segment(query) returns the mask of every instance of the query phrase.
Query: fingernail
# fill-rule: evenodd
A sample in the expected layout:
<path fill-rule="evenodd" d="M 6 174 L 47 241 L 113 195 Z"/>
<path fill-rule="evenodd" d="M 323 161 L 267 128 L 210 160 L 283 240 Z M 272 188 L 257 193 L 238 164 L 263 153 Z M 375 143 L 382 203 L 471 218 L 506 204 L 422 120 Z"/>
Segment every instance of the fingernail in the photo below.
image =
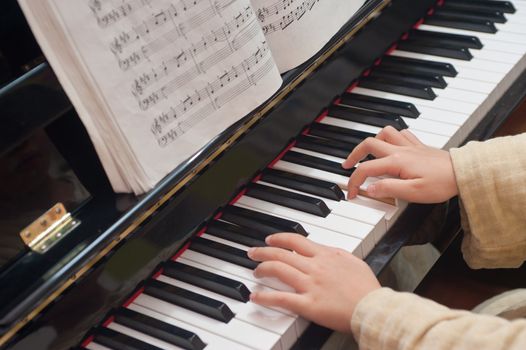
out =
<path fill-rule="evenodd" d="M 253 300 L 257 299 L 257 294 L 256 292 L 252 292 L 249 297 L 250 299 L 250 301 L 255 301 Z"/>
<path fill-rule="evenodd" d="M 266 242 L 269 246 L 270 245 L 272 240 L 273 234 L 268 236 L 265 238 L 265 244 Z"/>
<path fill-rule="evenodd" d="M 247 252 L 247 256 L 252 259 L 253 253 L 255 252 L 256 248 L 252 247 L 248 249 Z"/>
<path fill-rule="evenodd" d="M 376 191 L 377 189 L 375 184 L 372 184 L 367 187 L 367 192 L 370 196 L 375 197 L 376 195 Z"/>

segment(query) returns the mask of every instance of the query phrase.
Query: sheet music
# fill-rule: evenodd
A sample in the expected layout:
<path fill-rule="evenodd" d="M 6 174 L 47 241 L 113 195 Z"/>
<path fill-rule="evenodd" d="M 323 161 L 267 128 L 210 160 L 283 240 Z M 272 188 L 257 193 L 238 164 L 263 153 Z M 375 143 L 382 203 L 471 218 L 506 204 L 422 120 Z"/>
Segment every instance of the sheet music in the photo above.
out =
<path fill-rule="evenodd" d="M 297 66 L 309 59 L 325 45 L 365 2 L 364 0 L 251 0 L 253 7 L 275 59 L 280 72 L 284 72 Z"/>
<path fill-rule="evenodd" d="M 231 124 L 261 104 L 279 88 L 281 80 L 264 36 L 249 0 L 49 0 L 66 30 L 71 42 L 103 99 L 107 103 L 105 107 L 112 120 L 108 125 L 116 128 L 132 150 L 138 165 L 144 169 L 150 188 L 178 164 L 186 159 Z"/>

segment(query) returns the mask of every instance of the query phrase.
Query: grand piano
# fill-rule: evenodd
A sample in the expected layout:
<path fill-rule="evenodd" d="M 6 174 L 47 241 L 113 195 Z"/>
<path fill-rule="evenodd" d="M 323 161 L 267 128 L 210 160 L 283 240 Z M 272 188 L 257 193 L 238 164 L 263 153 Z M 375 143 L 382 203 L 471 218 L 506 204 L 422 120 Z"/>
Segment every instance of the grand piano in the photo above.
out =
<path fill-rule="evenodd" d="M 254 279 L 251 272 L 255 264 L 246 258 L 246 247 L 262 245 L 265 236 L 276 231 L 295 231 L 315 241 L 344 248 L 365 259 L 386 286 L 412 291 L 459 231 L 458 205 L 455 200 L 437 205 L 419 205 L 361 197 L 349 202 L 344 200 L 347 173 L 337 165 L 356 143 L 387 125 L 411 130 L 428 145 L 446 149 L 489 137 L 526 95 L 526 0 L 370 0 L 312 60 L 284 75 L 283 88 L 265 104 L 222 133 L 188 161 L 178 167 L 151 191 L 140 197 L 113 193 L 83 126 L 36 44 L 15 1 L 2 2 L 0 42 L 0 348 L 5 349 L 318 349 L 330 335 L 330 331 L 285 311 L 260 308 L 247 300 L 250 289 L 285 288 L 279 281 Z M 425 256 L 426 264 L 416 266 L 409 257 Z"/>

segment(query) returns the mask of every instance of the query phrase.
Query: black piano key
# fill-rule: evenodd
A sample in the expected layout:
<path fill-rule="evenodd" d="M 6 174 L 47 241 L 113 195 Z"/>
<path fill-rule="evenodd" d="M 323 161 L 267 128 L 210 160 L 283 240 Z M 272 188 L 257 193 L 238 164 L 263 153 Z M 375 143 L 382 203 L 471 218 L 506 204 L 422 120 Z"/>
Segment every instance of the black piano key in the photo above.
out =
<path fill-rule="evenodd" d="M 246 195 L 258 199 L 279 205 L 311 214 L 322 217 L 326 217 L 330 214 L 330 210 L 325 203 L 321 199 L 300 194 L 273 187 L 255 183 L 251 183 L 247 188 Z"/>
<path fill-rule="evenodd" d="M 378 111 L 396 114 L 407 117 L 413 118 L 417 118 L 420 114 L 417 108 L 411 103 L 400 101 L 396 101 L 382 98 L 363 95 L 352 93 L 344 93 L 341 97 L 341 104 Z"/>
<path fill-rule="evenodd" d="M 254 228 L 241 226 L 224 221 L 218 220 L 213 220 L 206 228 L 206 233 L 218 237 L 227 239 L 231 241 L 251 247 L 262 247 L 266 246 L 265 239 L 273 233 L 267 231 L 267 232 L 255 230 Z"/>
<path fill-rule="evenodd" d="M 410 39 L 399 42 L 398 47 L 399 50 L 431 55 L 462 60 L 466 61 L 470 61 L 473 57 L 471 53 L 468 48 L 460 48 L 449 45 L 440 45 L 434 46 L 430 43 L 423 40 Z"/>
<path fill-rule="evenodd" d="M 375 90 L 388 92 L 422 99 L 429 100 L 433 100 L 437 97 L 431 87 L 412 83 L 404 82 L 386 77 L 372 76 L 368 76 L 368 77 L 360 81 L 359 86 Z"/>
<path fill-rule="evenodd" d="M 235 224 L 241 226 L 251 228 L 257 231 L 268 233 L 292 232 L 307 236 L 308 234 L 301 224 L 290 220 L 244 208 L 228 205 L 223 211 L 221 219 Z"/>
<path fill-rule="evenodd" d="M 317 137 L 310 135 L 301 135 L 297 137 L 295 147 L 313 151 L 337 157 L 342 158 L 347 158 L 347 157 L 358 143 L 350 143 L 338 141 L 333 139 L 329 139 Z"/>
<path fill-rule="evenodd" d="M 427 24 L 446 27 L 487 33 L 496 33 L 497 29 L 492 21 L 482 20 L 464 19 L 460 20 L 443 14 L 438 14 L 426 18 L 425 23 Z"/>
<path fill-rule="evenodd" d="M 328 110 L 328 116 L 340 119 L 381 127 L 391 126 L 398 130 L 404 129 L 408 127 L 404 120 L 399 115 L 375 111 L 367 110 L 341 105 L 332 105 Z"/>
<path fill-rule="evenodd" d="M 249 301 L 250 292 L 246 286 L 241 282 L 225 277 L 191 266 L 178 262 L 170 261 L 163 264 L 163 274 L 167 276 L 219 294 L 245 303 Z"/>
<path fill-rule="evenodd" d="M 373 71 L 370 75 L 372 77 L 377 77 L 386 78 L 397 81 L 433 87 L 442 89 L 448 86 L 442 75 L 436 74 L 408 73 L 395 72 L 391 70 L 380 67 Z"/>
<path fill-rule="evenodd" d="M 347 169 L 342 168 L 341 164 L 336 162 L 305 154 L 292 151 L 288 151 L 282 158 L 285 162 L 286 161 L 300 165 L 325 171 L 349 177 L 355 168 Z"/>
<path fill-rule="evenodd" d="M 485 20 L 490 21 L 496 23 L 505 23 L 507 20 L 502 11 L 493 9 L 494 10 L 480 9 L 482 10 L 472 9 L 454 9 L 446 7 L 440 7 L 436 9 L 435 14 L 443 14 L 447 15 L 451 18 L 458 18 L 459 20 L 466 19 Z"/>
<path fill-rule="evenodd" d="M 464 48 L 481 49 L 483 45 L 478 37 L 474 36 L 466 35 L 454 34 L 431 31 L 421 30 L 412 30 L 410 36 L 410 38 L 432 42 L 436 47 L 436 44 L 442 45 L 440 44 L 450 45 L 456 47 Z"/>
<path fill-rule="evenodd" d="M 189 350 L 200 350 L 205 348 L 206 344 L 194 333 L 164 322 L 157 319 L 137 312 L 126 308 L 120 308 L 113 313 L 116 322 L 122 325 L 174 345 Z"/>
<path fill-rule="evenodd" d="M 94 341 L 99 344 L 105 346 L 114 350 L 162 350 L 160 348 L 124 334 L 120 333 L 108 328 L 103 327 L 99 327 L 95 330 L 94 337 Z"/>
<path fill-rule="evenodd" d="M 250 228 L 239 226 L 223 221 L 213 221 L 206 227 L 206 233 L 224 239 L 251 247 L 259 247 L 266 246 L 265 240 L 269 233 L 257 231 L 252 228 Z"/>
<path fill-rule="evenodd" d="M 358 144 L 363 141 L 363 138 L 350 135 L 348 135 L 343 140 L 343 135 L 334 132 L 323 128 L 311 127 L 309 130 L 309 135 L 317 136 L 317 137 L 330 139 L 332 140 L 343 141 L 347 143 Z M 316 125 L 318 124 L 314 124 L 312 125 Z"/>
<path fill-rule="evenodd" d="M 343 200 L 345 199 L 345 195 L 338 185 L 330 182 L 316 179 L 279 170 L 267 168 L 263 172 L 261 176 L 261 180 L 270 183 L 304 192 L 309 193 L 337 201 Z M 303 135 L 303 138 L 309 138 Z M 329 140 L 324 140 L 330 142 Z"/>
<path fill-rule="evenodd" d="M 501 11 L 505 13 L 515 13 L 516 9 L 512 3 L 508 1 L 477 0 L 448 0 L 445 4 L 449 8 L 454 8 L 468 10 L 496 10 Z"/>
<path fill-rule="evenodd" d="M 458 73 L 452 64 L 445 62 L 437 62 L 418 59 L 394 56 L 385 56 L 381 62 L 380 68 L 386 70 L 390 70 L 401 73 L 418 74 L 420 73 L 425 74 L 436 75 L 434 74 L 450 77 L 454 77 L 458 75 Z"/>
<path fill-rule="evenodd" d="M 144 285 L 144 293 L 153 297 L 184 308 L 225 323 L 228 323 L 235 315 L 225 303 L 172 285 L 151 279 Z"/>
<path fill-rule="evenodd" d="M 255 269 L 258 265 L 258 263 L 248 258 L 246 251 L 210 240 L 198 237 L 191 240 L 190 249 L 206 255 L 214 257 L 250 269 Z"/>
<path fill-rule="evenodd" d="M 372 133 L 355 130 L 350 129 L 326 124 L 318 123 L 314 123 L 309 126 L 309 134 L 321 137 L 323 137 L 349 143 L 359 143 L 365 139 L 369 137 L 375 137 L 376 135 Z"/>

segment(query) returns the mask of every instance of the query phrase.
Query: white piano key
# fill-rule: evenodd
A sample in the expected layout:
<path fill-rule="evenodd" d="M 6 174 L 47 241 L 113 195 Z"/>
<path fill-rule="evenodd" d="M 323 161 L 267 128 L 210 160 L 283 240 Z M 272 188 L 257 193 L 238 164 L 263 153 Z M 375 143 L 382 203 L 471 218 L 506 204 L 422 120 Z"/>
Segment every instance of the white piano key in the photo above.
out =
<path fill-rule="evenodd" d="M 330 214 L 326 217 L 321 217 L 286 207 L 247 196 L 242 196 L 234 205 L 261 211 L 273 215 L 297 221 L 301 223 L 308 223 L 315 226 L 355 237 L 361 240 L 366 240 L 375 229 L 372 225 L 367 224 L 339 216 Z"/>
<path fill-rule="evenodd" d="M 486 99 L 488 94 L 484 93 L 477 92 L 464 90 L 460 90 L 456 88 L 452 87 L 446 87 L 445 89 L 441 89 L 435 88 L 433 90 L 438 97 L 439 98 L 445 98 L 449 99 L 453 101 L 461 101 L 470 102 L 479 105 Z"/>
<path fill-rule="evenodd" d="M 478 58 L 484 60 L 503 63 L 514 64 L 519 61 L 522 55 L 518 54 L 503 52 L 496 51 L 486 48 L 478 50 L 472 49 L 470 52 L 472 53 L 473 57 Z"/>
<path fill-rule="evenodd" d="M 424 118 L 428 120 L 431 120 L 443 123 L 451 124 L 457 126 L 463 125 L 469 117 L 469 115 L 458 112 L 447 111 L 443 110 L 436 109 L 424 106 L 419 106 L 418 110 L 422 114 L 417 118 Z"/>
<path fill-rule="evenodd" d="M 307 238 L 311 241 L 329 246 L 344 249 L 352 253 L 359 258 L 365 258 L 374 246 L 374 242 L 371 240 L 361 240 L 351 235 L 335 232 L 306 223 L 302 223 L 303 226 L 309 234 Z"/>
<path fill-rule="evenodd" d="M 449 139 L 459 128 L 455 125 L 451 125 L 447 123 L 436 122 L 431 120 L 425 120 L 420 117 L 416 119 L 410 118 L 402 117 L 411 131 L 413 133 L 424 143 L 430 146 L 438 148 L 444 147 Z M 334 118 L 325 117 L 321 122 L 322 123 L 330 124 L 345 127 L 344 125 L 348 126 L 349 128 L 354 127 L 357 123 L 350 122 Z M 317 152 L 305 150 L 300 151 L 307 154 L 315 155 Z M 375 182 L 378 178 L 371 178 L 368 182 L 364 184 L 363 188 L 364 190 L 371 180 Z M 443 117 L 444 119 L 448 117 L 446 112 L 442 117 L 438 111 L 437 111 L 438 118 Z M 336 157 L 327 156 L 332 159 L 336 159 Z M 419 128 L 415 127 L 416 124 Z"/>
<path fill-rule="evenodd" d="M 412 133 L 420 140 L 426 145 L 432 147 L 441 149 L 442 148 L 446 145 L 449 140 L 449 137 L 444 136 L 425 132 L 418 130 L 412 130 Z"/>
<path fill-rule="evenodd" d="M 308 155 L 342 164 L 345 159 L 329 155 L 314 151 L 304 149 L 297 147 L 292 147 L 291 150 L 296 152 L 301 153 Z M 366 182 L 360 187 L 365 190 L 369 184 L 378 180 L 379 179 L 375 177 L 371 177 L 366 180 Z M 342 178 L 347 179 L 347 183 L 348 182 L 348 178 L 342 175 L 334 174 L 335 175 L 339 176 Z M 310 176 L 308 175 L 304 174 L 306 175 L 304 176 Z M 338 184 L 340 183 L 334 182 Z"/>
<path fill-rule="evenodd" d="M 290 212 L 291 209 L 249 197 L 244 198 L 242 196 L 234 205 L 244 208 L 293 220 L 299 222 L 305 229 L 309 233 L 308 238 L 315 242 L 348 250 L 360 257 L 364 257 L 375 245 L 374 238 L 374 234 L 379 235 L 383 233 L 375 232 L 375 228 L 371 225 L 359 222 L 346 220 L 342 224 L 341 220 L 331 218 L 329 219 L 318 217 L 298 211 Z M 253 204 L 263 204 L 263 209 Z M 351 228 L 345 226 L 351 223 Z M 288 216 L 281 214 L 290 214 Z M 323 222 L 324 219 L 328 220 Z"/>
<path fill-rule="evenodd" d="M 386 213 L 384 217 L 387 223 L 387 226 L 390 227 L 390 223 L 396 218 L 405 207 L 405 203 L 403 206 L 393 205 L 383 202 L 375 200 L 371 198 L 359 195 L 352 199 L 347 199 L 348 202 L 351 202 L 355 204 L 360 205 L 379 210 Z M 347 191 L 342 190 L 346 197 L 347 198 Z"/>
<path fill-rule="evenodd" d="M 206 233 L 206 230 L 205 233 L 200 237 L 220 243 L 228 245 L 241 250 L 247 251 L 250 247 L 247 246 L 239 243 L 230 241 L 219 237 L 217 237 L 211 234 Z"/>
<path fill-rule="evenodd" d="M 503 73 L 498 73 L 486 71 L 482 74 L 480 70 L 468 68 L 468 67 L 457 67 L 458 75 L 454 78 L 463 78 L 468 79 L 479 82 L 484 82 L 493 84 L 497 84 L 501 81 L 503 77 Z"/>
<path fill-rule="evenodd" d="M 520 23 L 515 23 L 511 20 L 505 23 L 495 23 L 495 27 L 500 31 L 508 33 L 513 33 L 521 35 L 525 35 L 526 33 L 526 27 Z"/>
<path fill-rule="evenodd" d="M 394 56 L 413 58 L 436 62 L 447 62 L 453 64 L 456 69 L 459 70 L 464 67 L 474 69 L 483 72 L 487 71 L 501 74 L 500 79 L 502 79 L 506 73 L 510 71 L 513 65 L 483 60 L 477 58 L 473 58 L 472 60 L 468 61 L 425 54 L 399 50 L 395 50 L 390 53 Z"/>
<path fill-rule="evenodd" d="M 239 276 L 233 275 L 225 271 L 219 270 L 212 266 L 208 266 L 200 263 L 183 258 L 178 258 L 177 261 L 215 274 L 228 278 L 236 280 L 243 283 L 251 292 L 258 291 L 272 291 L 276 289 L 274 289 L 254 281 L 243 278 Z M 288 310 L 277 307 L 272 307 L 271 309 L 275 310 L 294 318 L 296 320 L 295 325 L 297 334 L 301 335 L 311 322 Z"/>
<path fill-rule="evenodd" d="M 422 24 L 418 29 L 447 33 L 474 36 L 478 37 L 484 44 L 484 39 L 497 40 L 503 42 L 508 42 L 526 46 L 523 35 L 515 33 L 511 33 L 503 31 L 499 31 L 493 34 L 491 33 L 487 33 L 477 32 L 459 29 L 436 26 L 434 25 Z"/>
<path fill-rule="evenodd" d="M 93 341 L 86 346 L 87 349 L 92 350 L 114 350 L 99 344 Z"/>
<path fill-rule="evenodd" d="M 220 335 L 212 333 L 201 327 L 197 327 L 195 326 L 165 315 L 140 305 L 135 303 L 133 303 L 127 307 L 132 310 L 157 319 L 164 322 L 184 329 L 194 333 L 206 344 L 206 349 L 215 350 L 231 349 L 242 350 L 249 350 L 251 348 L 225 338 Z"/>
<path fill-rule="evenodd" d="M 201 263 L 207 266 L 213 267 L 233 275 L 241 277 L 245 279 L 253 281 L 274 289 L 286 291 L 292 291 L 294 290 L 277 279 L 269 278 L 256 279 L 253 275 L 253 270 L 219 259 L 188 249 L 183 252 L 184 253 L 180 256 L 185 259 Z"/>
<path fill-rule="evenodd" d="M 289 150 L 292 151 L 297 152 L 327 160 L 340 164 L 345 160 L 345 159 L 330 155 L 318 152 L 305 149 L 298 147 L 293 147 Z"/>
<path fill-rule="evenodd" d="M 341 189 L 346 189 L 348 184 L 349 178 L 345 176 L 340 175 L 321 170 L 316 169 L 293 163 L 285 161 L 280 160 L 274 164 L 273 168 L 280 170 L 287 171 L 295 174 L 308 176 L 314 178 L 331 182 L 337 184 Z M 368 184 L 365 184 L 360 187 L 360 189 L 365 190 Z"/>
<path fill-rule="evenodd" d="M 111 322 L 107 327 L 108 328 L 131 337 L 142 341 L 146 343 L 157 347 L 161 349 L 170 350 L 182 350 L 183 348 L 176 346 L 172 344 L 159 339 L 153 337 L 120 324 L 115 322 Z"/>
<path fill-rule="evenodd" d="M 449 87 L 460 90 L 477 92 L 488 95 L 493 91 L 496 86 L 496 83 L 491 83 L 473 80 L 460 77 L 456 77 L 444 77 L 444 81 L 445 80 Z"/>
<path fill-rule="evenodd" d="M 256 290 L 261 291 L 271 291 L 275 290 L 275 289 L 259 283 L 246 279 L 242 277 L 231 274 L 226 271 L 221 270 L 215 267 L 205 265 L 199 262 L 193 261 L 182 257 L 178 257 L 176 261 L 205 271 L 207 271 L 216 274 L 220 276 L 235 280 L 244 284 L 251 292 Z M 296 317 L 297 315 L 288 310 L 280 308 L 271 308 L 289 316 Z"/>
<path fill-rule="evenodd" d="M 269 349 L 282 349 L 279 335 L 254 326 L 234 318 L 227 323 L 222 322 L 164 301 L 145 294 L 141 294 L 135 299 L 134 303 L 162 314 L 206 330 L 219 336 L 222 336 L 233 341 L 252 348 L 264 350 Z"/>
<path fill-rule="evenodd" d="M 338 201 L 322 197 L 314 194 L 308 193 L 263 181 L 258 181 L 257 183 L 267 186 L 282 189 L 291 192 L 296 193 L 323 200 L 332 212 L 331 213 L 349 218 L 354 220 L 361 221 L 367 224 L 375 225 L 384 220 L 385 212 L 380 210 L 360 205 L 344 200 Z"/>
<path fill-rule="evenodd" d="M 462 125 L 469 117 L 469 115 L 456 112 L 447 111 L 424 106 L 420 106 L 419 110 L 420 114 L 417 119 L 423 119 L 443 123 L 455 125 Z M 404 121 L 412 118 L 403 117 Z M 321 120 L 323 121 L 327 118 L 333 118 L 329 116 Z"/>
<path fill-rule="evenodd" d="M 307 238 L 312 241 L 318 243 L 347 250 L 357 256 L 363 258 L 373 249 L 375 244 L 373 235 L 368 236 L 365 229 L 360 236 L 368 239 L 363 239 L 357 236 L 350 231 L 340 232 L 333 231 L 333 230 L 309 223 L 300 221 L 301 224 L 309 234 Z M 237 206 L 265 213 L 269 213 L 269 212 L 241 204 L 236 204 Z"/>
<path fill-rule="evenodd" d="M 408 126 L 410 130 L 418 130 L 431 133 L 450 137 L 458 130 L 458 126 L 450 124 L 438 122 L 431 120 L 424 119 L 421 115 L 415 119 L 412 118 L 402 117 Z M 352 122 L 346 120 L 328 117 L 326 117 L 319 122 L 330 125 L 338 126 L 349 129 L 360 130 L 360 125 L 365 125 L 360 123 Z M 381 129 L 377 127 L 378 131 L 375 133 L 378 133 Z"/>
<path fill-rule="evenodd" d="M 288 191 L 305 195 L 323 200 L 326 205 L 330 209 L 332 214 L 344 217 L 376 227 L 373 231 L 375 244 L 378 243 L 385 233 L 387 229 L 387 224 L 385 218 L 386 213 L 376 209 L 365 206 L 358 205 L 354 203 L 344 200 L 340 201 L 336 201 L 307 193 L 260 181 L 258 183 L 268 186 L 283 189 Z"/>
<path fill-rule="evenodd" d="M 499 52 L 516 54 L 521 55 L 526 54 L 526 49 L 524 45 L 517 44 L 515 43 L 498 41 L 493 39 L 483 39 L 483 50 L 491 50 Z"/>
<path fill-rule="evenodd" d="M 380 91 L 370 89 L 361 87 L 357 87 L 352 90 L 353 93 L 398 101 L 402 101 L 414 104 L 417 109 L 421 106 L 425 106 L 437 109 L 441 109 L 454 112 L 455 111 L 466 114 L 472 114 L 478 106 L 478 104 L 458 101 L 440 97 L 438 97 L 434 100 L 428 100 L 420 99 L 403 95 Z"/>
<path fill-rule="evenodd" d="M 256 327 L 278 334 L 280 337 L 282 348 L 287 349 L 291 347 L 299 336 L 296 332 L 295 324 L 295 319 L 285 314 L 250 302 L 244 303 L 207 290 L 169 277 L 162 275 L 157 278 L 158 280 L 190 291 L 225 303 L 235 315 L 235 319 L 248 323 Z"/>
<path fill-rule="evenodd" d="M 320 123 L 329 125 L 338 126 L 353 130 L 368 132 L 376 135 L 377 133 L 381 131 L 381 128 L 376 126 L 345 120 L 331 117 L 327 116 L 320 121 Z M 341 123 L 345 121 L 347 123 Z"/>

